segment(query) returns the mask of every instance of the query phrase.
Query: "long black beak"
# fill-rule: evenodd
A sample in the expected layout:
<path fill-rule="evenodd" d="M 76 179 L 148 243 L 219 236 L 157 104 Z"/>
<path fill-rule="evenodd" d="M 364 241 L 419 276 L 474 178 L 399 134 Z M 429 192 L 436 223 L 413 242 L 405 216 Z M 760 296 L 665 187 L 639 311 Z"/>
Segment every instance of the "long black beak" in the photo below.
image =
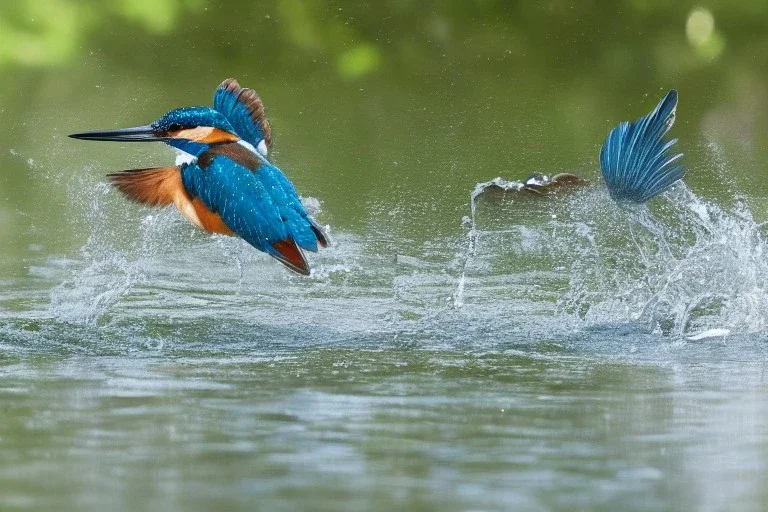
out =
<path fill-rule="evenodd" d="M 140 142 L 147 141 L 163 141 L 169 139 L 159 133 L 154 131 L 151 125 L 115 130 L 104 130 L 78 133 L 69 135 L 69 137 L 84 140 L 107 141 Z"/>

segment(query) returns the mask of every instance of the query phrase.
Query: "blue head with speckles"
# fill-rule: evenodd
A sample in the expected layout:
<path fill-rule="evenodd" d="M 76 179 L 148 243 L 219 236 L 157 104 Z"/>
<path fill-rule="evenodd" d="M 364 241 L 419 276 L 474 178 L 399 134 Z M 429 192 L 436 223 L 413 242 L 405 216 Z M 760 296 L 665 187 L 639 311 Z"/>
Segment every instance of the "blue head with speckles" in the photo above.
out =
<path fill-rule="evenodd" d="M 230 133 L 234 133 L 233 127 L 222 114 L 211 108 L 203 106 L 196 107 L 184 107 L 175 109 L 168 112 L 150 125 L 158 132 L 177 132 L 184 129 L 190 129 L 200 127 L 209 127 L 216 128 Z"/>
<path fill-rule="evenodd" d="M 238 140 L 233 127 L 222 114 L 208 107 L 201 106 L 197 107 L 185 107 L 172 110 L 163 115 L 150 126 L 156 135 L 163 137 L 166 143 L 184 152 L 197 156 L 204 152 L 212 144 L 226 142 L 234 142 Z"/>

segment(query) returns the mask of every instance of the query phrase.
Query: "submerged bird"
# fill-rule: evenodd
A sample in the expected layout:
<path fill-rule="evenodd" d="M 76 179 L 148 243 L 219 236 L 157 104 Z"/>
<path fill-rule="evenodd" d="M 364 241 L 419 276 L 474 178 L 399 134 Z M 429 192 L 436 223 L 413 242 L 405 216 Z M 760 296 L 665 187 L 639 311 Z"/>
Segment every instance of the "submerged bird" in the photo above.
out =
<path fill-rule="evenodd" d="M 652 112 L 632 123 L 623 121 L 609 133 L 601 149 L 600 162 L 602 173 L 612 198 L 618 202 L 643 203 L 662 193 L 683 177 L 684 169 L 679 164 L 682 154 L 674 154 L 671 149 L 678 139 L 666 140 L 665 136 L 674 123 L 678 97 L 677 90 L 670 90 Z"/>
<path fill-rule="evenodd" d="M 271 142 L 271 129 L 265 117 L 263 103 L 254 90 L 241 87 L 235 79 L 228 79 L 219 86 L 214 95 L 213 107 L 187 107 L 171 110 L 149 125 L 126 129 L 85 132 L 69 135 L 76 139 L 126 142 L 161 141 L 192 157 L 192 161 L 173 166 L 122 171 L 108 175 L 113 184 L 130 199 L 145 205 L 160 207 L 172 204 L 194 225 L 208 232 L 240 236 L 251 245 L 275 258 L 291 270 L 309 276 L 310 269 L 301 249 L 315 252 L 329 243 L 321 227 L 307 214 L 292 184 L 279 169 L 266 159 Z"/>

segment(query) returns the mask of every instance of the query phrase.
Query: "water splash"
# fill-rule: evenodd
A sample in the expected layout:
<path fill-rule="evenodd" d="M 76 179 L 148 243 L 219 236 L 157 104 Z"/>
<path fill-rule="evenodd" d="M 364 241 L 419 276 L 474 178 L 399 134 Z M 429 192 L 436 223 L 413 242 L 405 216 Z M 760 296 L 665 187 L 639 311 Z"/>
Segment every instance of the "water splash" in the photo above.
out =
<path fill-rule="evenodd" d="M 147 308 L 171 312 L 178 307 L 198 308 L 202 311 L 215 311 L 216 307 L 254 297 L 254 276 L 258 276 L 260 289 L 284 291 L 285 281 L 291 279 L 266 256 L 256 251 L 238 238 L 206 234 L 187 224 L 174 208 L 150 209 L 133 206 L 87 169 L 69 184 L 69 201 L 74 225 L 87 229 L 87 239 L 74 258 L 65 259 L 66 264 L 56 266 L 62 278 L 49 294 L 47 316 L 71 324 L 101 325 L 125 320 L 121 314 L 126 307 L 135 318 L 139 312 L 135 308 Z M 328 278 L 344 266 L 330 258 L 337 267 L 332 268 L 317 264 L 318 279 Z M 314 216 L 321 212 L 320 202 L 313 198 L 305 198 L 304 202 Z"/>
<path fill-rule="evenodd" d="M 528 192 L 537 195 L 549 195 L 565 189 L 572 189 L 583 185 L 588 182 L 570 173 L 560 173 L 551 177 L 537 173 L 522 181 L 508 181 L 500 177 L 494 179 L 487 182 L 478 183 L 470 194 L 470 216 L 463 218 L 463 224 L 469 226 L 467 247 L 464 254 L 464 259 L 457 287 L 453 297 L 453 306 L 458 309 L 464 306 L 464 295 L 468 270 L 476 255 L 476 249 L 480 232 L 477 228 L 477 201 L 480 196 L 491 191 L 495 191 L 503 193 L 510 192 Z"/>
<path fill-rule="evenodd" d="M 121 240 L 109 221 L 105 209 L 110 188 L 107 184 L 85 184 L 82 177 L 75 186 L 78 190 L 91 189 L 90 197 L 72 197 L 73 202 L 78 206 L 83 207 L 84 221 L 89 227 L 90 233 L 86 242 L 79 252 L 79 257 L 68 270 L 70 275 L 50 292 L 50 310 L 53 317 L 59 320 L 74 323 L 94 324 L 116 302 L 131 289 L 134 284 L 140 280 L 141 272 L 136 260 L 131 258 L 128 251 L 118 246 Z"/>
<path fill-rule="evenodd" d="M 682 183 L 664 199 L 653 211 L 644 206 L 631 209 L 621 209 L 609 203 L 595 213 L 593 194 L 573 203 L 571 222 L 578 227 L 574 245 L 560 244 L 577 254 L 570 267 L 570 291 L 560 302 L 563 311 L 575 314 L 587 323 L 641 322 L 654 331 L 677 337 L 696 337 L 705 331 L 714 329 L 748 333 L 764 330 L 768 325 L 768 262 L 765 257 L 767 246 L 759 225 L 744 202 L 739 200 L 730 209 L 698 198 Z"/>
<path fill-rule="evenodd" d="M 63 322 L 93 324 L 132 324 L 139 317 L 247 317 L 277 325 L 296 323 L 296 318 L 350 335 L 373 330 L 413 334 L 414 339 L 436 337 L 475 339 L 475 335 L 529 332 L 538 337 L 551 337 L 594 325 L 638 323 L 646 330 L 676 337 L 701 338 L 705 333 L 752 333 L 768 328 L 768 265 L 762 230 L 743 201 L 728 209 L 700 199 L 682 185 L 646 207 L 620 209 L 600 186 L 542 200 L 540 190 L 525 191 L 542 183 L 494 181 L 478 185 L 470 196 L 467 239 L 436 239 L 424 244 L 422 253 L 391 255 L 391 234 L 371 232 L 364 238 L 339 232 L 337 245 L 312 256 L 315 273 L 298 281 L 238 239 L 209 237 L 188 226 L 174 210 L 153 211 L 130 207 L 105 184 L 84 183 L 82 178 L 73 187 L 73 210 L 84 212 L 79 222 L 88 226 L 88 238 L 75 261 L 65 266 L 66 277 L 50 294 L 50 315 Z M 500 191 L 513 220 L 501 222 L 486 212 L 498 213 L 488 189 Z M 338 310 L 349 311 L 351 319 L 340 322 Z M 310 199 L 307 204 L 315 214 L 320 205 Z"/>
<path fill-rule="evenodd" d="M 489 220 L 503 228 L 488 230 L 478 226 L 478 197 L 489 188 L 517 192 L 524 190 L 524 182 L 509 182 L 498 179 L 477 185 L 470 197 L 470 216 L 464 219 L 470 230 L 454 298 L 454 308 L 465 307 L 468 272 L 479 257 L 487 262 L 480 279 L 485 287 L 497 286 L 491 279 L 499 280 L 499 265 L 517 289 L 507 291 L 530 298 L 532 306 L 540 311 L 548 305 L 548 292 L 555 295 L 556 308 L 552 315 L 563 322 L 574 320 L 582 327 L 633 323 L 658 334 L 696 340 L 765 330 L 768 326 L 768 248 L 761 229 L 743 200 L 737 200 L 734 206 L 726 207 L 698 198 L 683 183 L 649 206 L 617 206 L 602 188 L 583 189 L 564 201 L 516 203 L 513 221 Z M 487 292 L 482 298 L 490 308 L 489 299 Z"/>
<path fill-rule="evenodd" d="M 70 202 L 73 222 L 79 226 L 85 226 L 88 234 L 86 242 L 66 267 L 66 277 L 50 293 L 50 315 L 58 320 L 71 323 L 96 324 L 120 299 L 124 297 L 136 286 L 145 282 L 148 257 L 162 253 L 174 240 L 173 232 L 180 222 L 168 210 L 154 211 L 138 210 L 126 205 L 107 183 L 93 181 L 94 177 L 87 171 L 74 179 L 70 187 Z M 83 194 L 82 190 L 89 190 L 88 194 Z"/>
<path fill-rule="evenodd" d="M 467 239 L 467 246 L 459 280 L 453 299 L 453 304 L 455 308 L 461 308 L 464 304 L 464 295 L 467 272 L 471 261 L 475 256 L 477 241 L 476 214 L 476 199 L 483 190 L 481 186 L 486 184 L 478 184 L 475 189 L 470 195 L 470 216 L 462 219 L 464 224 L 469 224 L 469 229 Z M 501 178 L 496 179 L 501 180 Z"/>
<path fill-rule="evenodd" d="M 459 280 L 456 290 L 453 297 L 453 306 L 458 309 L 464 306 L 464 294 L 466 283 L 466 278 L 469 267 L 476 254 L 477 241 L 479 234 L 477 227 L 477 199 L 485 192 L 490 189 L 497 189 L 505 192 L 509 191 L 518 192 L 525 190 L 536 190 L 525 187 L 531 185 L 535 186 L 548 182 L 548 178 L 541 179 L 536 176 L 533 176 L 524 182 L 520 181 L 507 181 L 500 177 L 494 179 L 487 182 L 478 183 L 470 194 L 470 217 L 463 217 L 463 223 L 469 226 L 467 246 Z"/>
<path fill-rule="evenodd" d="M 103 315 L 141 279 L 141 273 L 136 263 L 128 260 L 125 255 L 115 254 L 102 258 L 98 257 L 92 260 L 76 271 L 74 276 L 68 279 L 52 290 L 50 297 L 50 306 L 52 315 L 59 320 L 73 323 L 96 324 Z"/>

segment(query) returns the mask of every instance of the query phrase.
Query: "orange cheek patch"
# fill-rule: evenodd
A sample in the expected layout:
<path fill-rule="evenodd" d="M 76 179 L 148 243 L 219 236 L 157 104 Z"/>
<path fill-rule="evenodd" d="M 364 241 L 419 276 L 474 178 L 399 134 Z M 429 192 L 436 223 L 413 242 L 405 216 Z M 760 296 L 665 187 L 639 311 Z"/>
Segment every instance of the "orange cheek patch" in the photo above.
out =
<path fill-rule="evenodd" d="M 210 143 L 235 142 L 239 141 L 239 137 L 226 131 L 214 128 L 210 134 L 200 142 Z"/>
<path fill-rule="evenodd" d="M 181 138 L 197 142 L 209 144 L 228 142 L 236 142 L 240 139 L 237 136 L 226 131 L 211 127 L 197 127 L 195 128 L 187 129 L 168 133 L 175 138 Z"/>

